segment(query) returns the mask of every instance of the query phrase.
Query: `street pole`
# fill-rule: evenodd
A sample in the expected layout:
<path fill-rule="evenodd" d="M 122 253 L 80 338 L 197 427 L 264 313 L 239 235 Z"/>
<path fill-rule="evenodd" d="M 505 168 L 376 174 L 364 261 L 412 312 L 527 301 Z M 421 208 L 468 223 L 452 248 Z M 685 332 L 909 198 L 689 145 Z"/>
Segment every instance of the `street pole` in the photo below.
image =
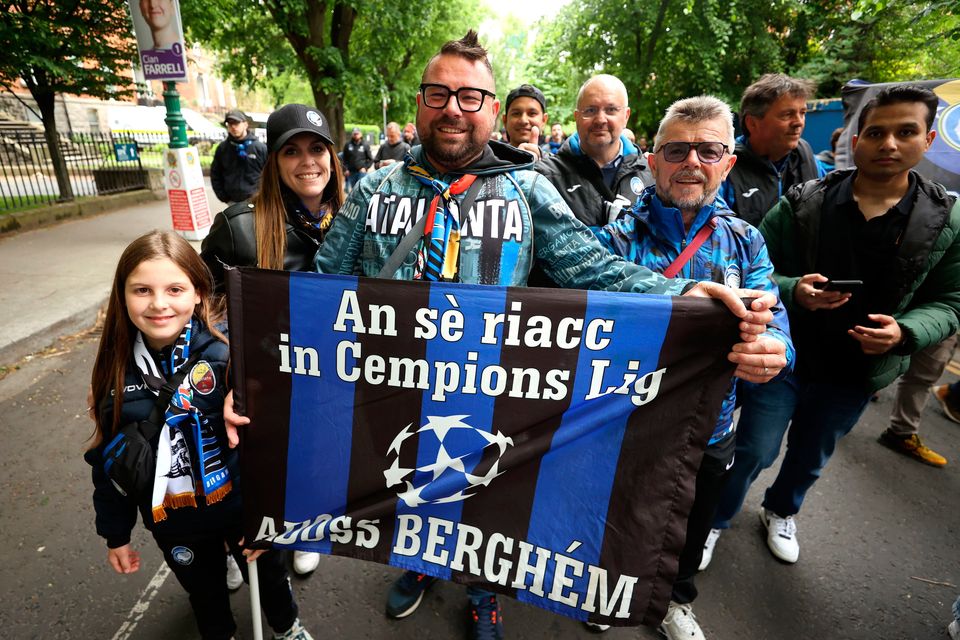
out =
<path fill-rule="evenodd" d="M 163 94 L 166 111 L 165 122 L 168 128 L 171 149 L 185 148 L 189 146 L 187 134 L 187 124 L 181 113 L 180 98 L 174 81 L 166 81 L 163 83 L 164 89 Z"/>
<path fill-rule="evenodd" d="M 382 134 L 385 140 L 385 135 L 387 123 L 387 92 L 383 89 L 381 90 L 382 100 L 382 113 L 383 123 Z"/>

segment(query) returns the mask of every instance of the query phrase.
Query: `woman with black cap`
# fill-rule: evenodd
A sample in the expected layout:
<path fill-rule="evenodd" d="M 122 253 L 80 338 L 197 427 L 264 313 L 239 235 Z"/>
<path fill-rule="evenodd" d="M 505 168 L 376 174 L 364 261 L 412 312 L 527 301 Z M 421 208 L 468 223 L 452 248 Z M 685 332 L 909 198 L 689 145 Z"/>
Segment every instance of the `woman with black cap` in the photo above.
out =
<path fill-rule="evenodd" d="M 269 150 L 257 193 L 249 201 L 232 205 L 216 216 L 209 234 L 202 244 L 201 255 L 213 274 L 217 293 L 224 293 L 224 266 L 255 266 L 267 269 L 298 271 L 314 271 L 313 259 L 343 201 L 344 177 L 332 141 L 327 120 L 315 108 L 299 104 L 289 104 L 272 113 L 267 120 L 267 146 Z M 300 575 L 312 572 L 319 565 L 319 553 L 294 551 L 293 570 Z"/>
<path fill-rule="evenodd" d="M 224 292 L 224 266 L 256 266 L 261 268 L 296 271 L 312 271 L 314 256 L 343 201 L 343 173 L 334 148 L 327 120 L 315 108 L 299 104 L 289 104 L 272 113 L 267 120 L 267 146 L 269 151 L 256 194 L 248 201 L 232 205 L 216 216 L 209 234 L 202 244 L 201 256 L 212 271 L 218 293 Z"/>

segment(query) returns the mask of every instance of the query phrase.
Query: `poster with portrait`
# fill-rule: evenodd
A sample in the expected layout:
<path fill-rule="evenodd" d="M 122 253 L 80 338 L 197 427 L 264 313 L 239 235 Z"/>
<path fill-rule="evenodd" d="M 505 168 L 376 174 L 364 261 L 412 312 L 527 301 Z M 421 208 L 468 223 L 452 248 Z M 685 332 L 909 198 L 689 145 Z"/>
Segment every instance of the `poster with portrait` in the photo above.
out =
<path fill-rule="evenodd" d="M 183 32 L 181 23 L 178 0 L 129 0 L 129 5 L 140 56 L 141 66 L 145 80 L 186 81 L 186 64 Z"/>

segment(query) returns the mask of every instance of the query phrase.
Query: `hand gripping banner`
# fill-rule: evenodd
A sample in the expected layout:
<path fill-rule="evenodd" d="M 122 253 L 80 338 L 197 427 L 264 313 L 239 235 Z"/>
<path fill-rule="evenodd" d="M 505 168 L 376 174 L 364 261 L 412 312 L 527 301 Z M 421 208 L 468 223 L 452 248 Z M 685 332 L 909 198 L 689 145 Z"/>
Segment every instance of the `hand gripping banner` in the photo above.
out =
<path fill-rule="evenodd" d="M 734 368 L 725 357 L 737 337 L 737 320 L 719 302 L 664 296 L 382 280 L 240 268 L 228 272 L 230 343 L 237 406 L 252 420 L 240 433 L 246 540 L 384 563 L 466 584 L 476 584 L 576 619 L 617 625 L 658 624 L 665 613 L 693 499 L 695 475 Z"/>

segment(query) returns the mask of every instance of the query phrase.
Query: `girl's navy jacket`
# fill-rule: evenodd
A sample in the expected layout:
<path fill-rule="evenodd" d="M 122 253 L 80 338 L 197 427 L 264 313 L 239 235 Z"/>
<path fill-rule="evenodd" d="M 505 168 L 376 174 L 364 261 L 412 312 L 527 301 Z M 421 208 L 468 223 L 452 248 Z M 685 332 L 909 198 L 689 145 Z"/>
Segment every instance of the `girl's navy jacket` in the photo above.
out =
<path fill-rule="evenodd" d="M 138 502 L 121 494 L 104 473 L 102 455 L 105 446 L 112 437 L 105 437 L 99 445 L 85 453 L 84 458 L 92 467 L 97 534 L 106 539 L 108 548 L 116 548 L 128 544 L 139 507 L 145 527 L 159 537 L 172 537 L 185 534 L 196 534 L 221 529 L 226 525 L 239 524 L 241 520 L 239 465 L 237 450 L 228 448 L 222 416 L 229 350 L 227 345 L 216 338 L 195 317 L 194 324 L 196 329 L 191 340 L 190 353 L 199 348 L 201 357 L 194 367 L 206 362 L 213 372 L 215 379 L 212 391 L 204 393 L 194 387 L 193 401 L 205 420 L 212 424 L 232 478 L 233 488 L 220 502 L 207 506 L 199 495 L 196 508 L 186 507 L 167 510 L 167 518 L 159 523 L 153 524 L 150 490 Z M 120 426 L 148 418 L 156 401 L 156 395 L 146 387 L 131 354 L 127 365 Z M 104 425 L 112 425 L 112 398 L 99 398 L 97 404 Z M 197 478 L 197 456 L 192 456 Z M 159 433 L 152 443 L 156 449 Z M 188 372 L 186 379 L 189 383 L 191 377 Z"/>

